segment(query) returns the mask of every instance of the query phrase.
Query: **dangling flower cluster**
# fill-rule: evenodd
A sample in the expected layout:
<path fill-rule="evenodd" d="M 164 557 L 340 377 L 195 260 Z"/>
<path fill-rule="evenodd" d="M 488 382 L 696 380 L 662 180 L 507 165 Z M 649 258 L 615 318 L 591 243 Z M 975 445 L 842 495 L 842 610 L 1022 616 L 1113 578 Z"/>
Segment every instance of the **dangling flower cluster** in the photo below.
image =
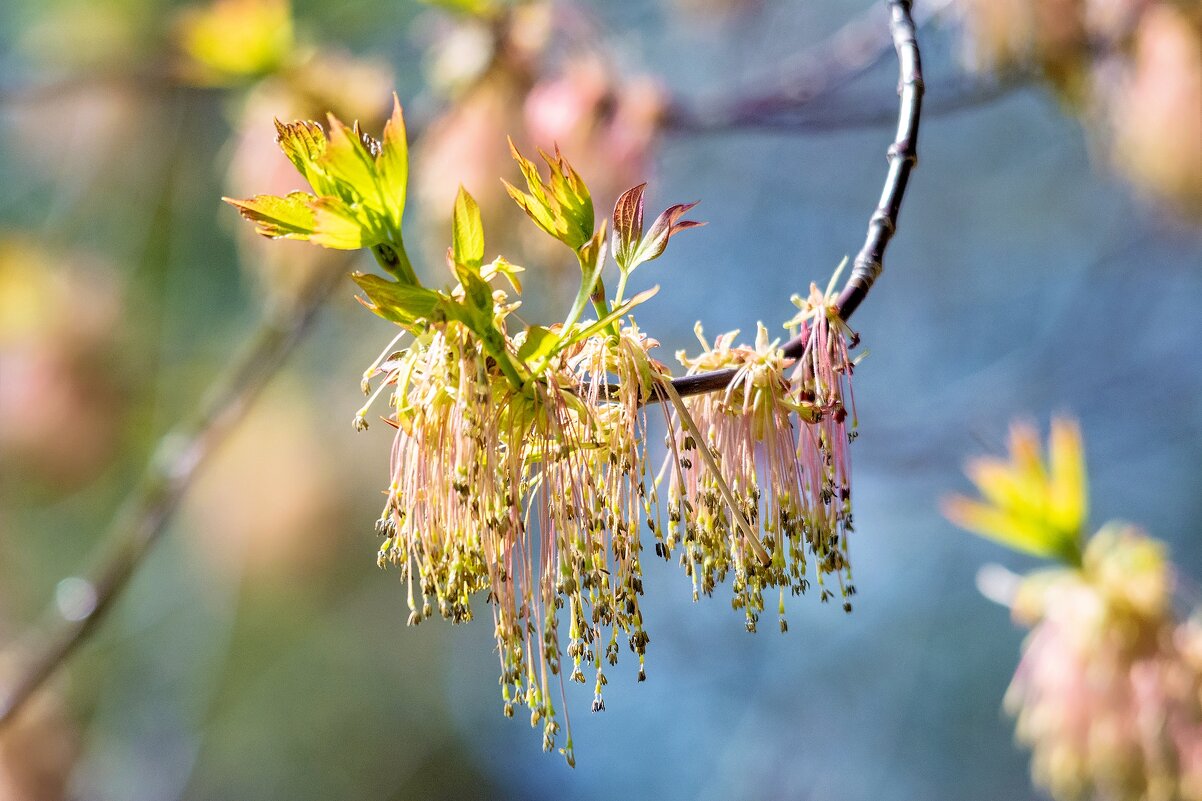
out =
<path fill-rule="evenodd" d="M 392 457 L 392 480 L 380 526 L 385 535 L 379 561 L 396 563 L 409 586 L 410 623 L 432 616 L 435 604 L 443 617 L 458 623 L 473 618 L 471 595 L 484 590 L 492 609 L 502 669 L 502 694 L 507 716 L 518 702 L 530 708 L 533 723 L 543 722 L 545 746 L 550 750 L 558 730 L 550 682 L 563 670 L 559 631 L 561 609 L 567 608 L 570 680 L 584 683 L 586 666 L 594 669 L 595 708 L 603 708 L 604 661 L 616 664 L 622 637 L 642 659 L 647 639 L 639 606 L 642 586 L 638 524 L 644 505 L 640 440 L 645 423 L 635 396 L 595 405 L 586 400 L 608 363 L 625 370 L 622 346 L 633 347 L 646 363 L 644 343 L 621 336 L 617 350 L 608 350 L 601 336 L 586 341 L 576 355 L 558 359 L 542 379 L 517 392 L 497 370 L 490 370 L 488 353 L 464 326 L 452 320 L 434 329 L 389 365 L 382 380 L 392 391 L 392 422 L 397 428 Z M 636 395 L 639 385 L 636 379 L 618 393 Z"/>
<path fill-rule="evenodd" d="M 805 346 L 792 375 L 798 401 L 807 412 L 801 416 L 810 425 L 802 430 L 810 438 L 803 444 L 799 439 L 799 457 L 819 460 L 806 466 L 817 479 L 809 484 L 813 511 L 822 518 L 813 520 L 813 529 L 821 541 L 815 543 L 815 551 L 820 554 L 839 548 L 852 524 L 851 510 L 849 445 L 857 437 L 855 406 L 851 386 L 854 363 L 848 352 L 859 343 L 859 336 L 843 321 L 834 292 L 834 286 L 847 260 L 832 276 L 825 293 L 812 283 L 809 298 L 792 297 L 800 311 L 787 327 L 805 327 Z"/>
<path fill-rule="evenodd" d="M 848 352 L 850 331 L 839 319 L 833 295 L 814 289 L 789 327 L 805 326 L 804 350 L 799 358 L 788 358 L 761 323 L 754 347 L 732 347 L 737 331 L 718 336 L 711 348 L 697 325 L 702 354 L 689 359 L 682 350 L 677 357 L 691 374 L 731 368 L 735 375 L 724 391 L 690 398 L 686 407 L 704 437 L 701 442 L 685 427 L 669 440 L 670 454 L 664 469 L 670 473 L 670 531 L 657 547 L 664 556 L 683 544 L 680 561 L 693 580 L 694 596 L 708 594 L 734 570 L 732 606 L 745 612 L 747 629 L 755 631 L 764 605 L 763 590 L 779 587 L 779 623 L 785 631 L 784 593 L 803 594 L 810 586 L 809 558 L 824 602 L 835 596 L 825 579 L 834 575 L 847 612 L 854 592 L 846 543 L 851 527 L 849 442 L 854 438 L 854 412 L 849 432 L 850 379 L 853 367 Z M 753 542 L 739 533 L 740 517 L 764 533 L 763 547 L 772 558 L 758 559 Z M 724 484 L 737 502 L 726 504 Z"/>
<path fill-rule="evenodd" d="M 380 142 L 331 118 L 329 135 L 317 123 L 278 124 L 280 144 L 317 193 L 230 201 L 267 236 L 307 239 L 329 247 L 368 247 L 391 278 L 355 273 L 365 307 L 403 329 L 364 375 L 364 391 L 376 391 L 354 421 L 362 430 L 373 399 L 387 398 L 386 422 L 396 429 L 385 505 L 379 520 L 381 565 L 395 564 L 407 586 L 411 625 L 437 614 L 456 623 L 473 619 L 481 592 L 491 610 L 501 665 L 502 698 L 506 715 L 525 704 L 550 751 L 559 732 L 553 684 L 594 682 L 593 711 L 604 709 L 605 667 L 615 665 L 624 644 L 638 656 L 641 682 L 648 636 L 642 613 L 642 523 L 654 533 L 658 555 L 680 547 L 682 561 L 706 595 L 733 570 L 736 598 L 753 630 L 768 586 L 805 591 L 808 559 L 815 559 L 817 580 L 835 574 L 845 597 L 852 593 L 845 546 L 849 520 L 844 399 L 851 370 L 842 329 L 833 324 L 828 296 L 798 317 L 809 337 L 801 359 L 788 359 L 762 328 L 755 348 L 732 349 L 727 336 L 708 355 L 684 362 L 693 370 L 734 367 L 737 375 L 725 393 L 685 402 L 673 387 L 669 369 L 649 354 L 659 343 L 643 334 L 630 313 L 658 290 L 624 296 L 633 269 L 662 255 L 672 235 L 700 224 L 682 218 L 692 204 L 671 206 L 644 231 L 642 184 L 624 193 L 614 209 L 612 240 L 595 221 L 591 197 L 581 178 L 560 154 L 542 154 L 551 175 L 513 149 L 527 189 L 506 184 L 507 191 L 538 227 L 574 251 L 581 270 L 580 290 L 562 324 L 513 326 L 518 304 L 500 282 L 519 294 L 521 269 L 500 257 L 486 263 L 481 211 L 466 190 L 456 198 L 447 266 L 456 283 L 444 290 L 424 287 L 406 256 L 400 229 L 407 171 L 403 122 L 398 104 Z M 661 402 L 670 425 L 672 524 L 665 532 L 658 509 L 659 478 L 649 480 L 646 457 L 648 407 Z M 601 277 L 609 251 L 619 271 L 617 291 L 608 298 Z M 570 728 L 562 751 L 574 760 Z M 596 320 L 581 319 L 590 304 Z"/>
<path fill-rule="evenodd" d="M 1085 550 L 1081 569 L 1038 572 L 1024 581 L 1014 602 L 1014 617 L 1033 629 L 1025 642 L 1023 657 L 1005 699 L 1006 708 L 1017 717 L 1017 738 L 1033 749 L 1032 770 L 1035 779 L 1058 799 L 1101 798 L 1136 798 L 1153 801 L 1202 800 L 1202 629 L 1194 622 L 1176 623 L 1172 610 L 1172 575 L 1161 545 L 1135 529 L 1114 524 L 1093 535 Z"/>

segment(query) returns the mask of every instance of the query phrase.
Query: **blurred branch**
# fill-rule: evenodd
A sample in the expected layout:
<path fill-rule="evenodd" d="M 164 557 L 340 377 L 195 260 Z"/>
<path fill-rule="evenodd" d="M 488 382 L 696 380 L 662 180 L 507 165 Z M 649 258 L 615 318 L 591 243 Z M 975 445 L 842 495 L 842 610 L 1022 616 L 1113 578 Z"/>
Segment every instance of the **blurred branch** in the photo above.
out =
<path fill-rule="evenodd" d="M 41 105 L 88 91 L 107 88 L 118 88 L 153 95 L 163 94 L 183 88 L 195 91 L 211 91 L 205 88 L 192 86 L 182 83 L 164 66 L 152 64 L 136 67 L 113 67 L 97 69 L 86 72 L 70 72 L 38 81 L 7 81 L 0 84 L 0 105 L 16 107 Z"/>
<path fill-rule="evenodd" d="M 854 313 L 883 269 L 885 251 L 896 229 L 900 208 L 912 169 L 917 161 L 917 145 L 924 88 L 920 54 L 910 0 L 889 0 L 891 38 L 899 61 L 899 86 L 900 104 L 896 137 L 887 152 L 889 167 L 878 206 L 870 218 L 865 243 L 854 260 L 852 272 L 836 302 L 844 321 Z M 672 384 L 679 396 L 694 395 L 724 389 L 734 377 L 735 369 L 727 369 L 673 379 Z M 796 358 L 804 354 L 809 332 L 803 327 L 800 333 L 782 348 L 786 356 Z"/>
<path fill-rule="evenodd" d="M 42 626 L 27 635 L 30 646 L 10 645 L 17 668 L 15 681 L 0 689 L 0 729 L 11 722 L 26 701 L 75 651 L 95 631 L 156 543 L 161 539 L 174 512 L 210 455 L 218 448 L 313 325 L 320 307 L 343 278 L 342 270 L 333 270 L 316 281 L 295 305 L 268 314 L 243 351 L 215 381 L 193 417 L 161 437 L 137 487 L 127 498 L 108 528 L 103 554 L 85 581 L 92 602 L 66 616 L 52 609 Z"/>
<path fill-rule="evenodd" d="M 720 96 L 693 101 L 676 98 L 667 110 L 663 125 L 666 132 L 683 134 L 724 133 L 737 130 L 827 131 L 881 125 L 895 118 L 896 112 L 892 106 L 867 106 L 862 103 L 848 103 L 842 100 L 842 89 L 881 63 L 895 47 L 892 37 L 884 35 L 886 14 L 881 5 L 875 4 L 822 42 L 802 53 L 767 78 L 757 79 L 752 90 L 725 90 Z M 956 109 L 991 101 L 1022 84 L 976 76 L 964 79 L 941 97 L 937 106 L 927 112 Z M 920 28 L 938 19 L 949 10 L 954 0 L 934 0 L 922 4 L 921 13 L 913 13 L 915 28 Z"/>
<path fill-rule="evenodd" d="M 736 117 L 716 115 L 711 116 L 709 112 L 691 112 L 688 118 L 668 118 L 664 128 L 665 133 L 686 136 L 757 131 L 802 134 L 816 134 L 877 128 L 894 121 L 896 112 L 892 106 L 870 105 L 835 97 L 815 102 L 795 102 L 783 100 L 771 113 L 755 116 Z M 928 119 L 988 105 L 1030 85 L 1035 77 L 1033 73 L 1013 73 L 1005 76 L 961 75 L 955 81 L 939 86 L 939 93 L 929 98 L 924 107 L 924 114 Z"/>

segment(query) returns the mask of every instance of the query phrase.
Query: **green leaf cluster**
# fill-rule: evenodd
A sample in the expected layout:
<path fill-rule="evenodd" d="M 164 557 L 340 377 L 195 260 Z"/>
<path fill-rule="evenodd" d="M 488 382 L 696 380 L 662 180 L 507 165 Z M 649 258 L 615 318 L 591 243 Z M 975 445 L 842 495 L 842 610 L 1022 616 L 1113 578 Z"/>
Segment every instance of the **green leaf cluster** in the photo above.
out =
<path fill-rule="evenodd" d="M 656 293 L 658 287 L 623 299 L 626 277 L 637 265 L 661 256 L 672 234 L 701 223 L 679 219 L 695 204 L 676 205 L 663 212 L 643 235 L 643 184 L 623 194 L 614 212 L 613 250 L 622 279 L 612 305 L 605 294 L 602 276 L 610 246 L 607 220 L 596 225 L 592 197 L 582 177 L 556 148 L 554 155 L 539 151 L 548 169 L 547 177 L 510 142 L 511 151 L 526 184 L 526 192 L 504 181 L 510 196 L 542 230 L 573 250 L 581 269 L 581 285 L 563 323 L 551 326 L 532 325 L 516 337 L 508 336 L 505 319 L 518 304 L 491 284 L 501 276 L 520 294 L 522 269 L 501 257 L 485 262 L 485 238 L 479 205 L 462 186 L 455 200 L 447 265 L 456 282 L 449 290 L 423 287 L 405 255 L 402 230 L 408 172 L 408 154 L 402 110 L 394 94 L 394 109 L 378 142 L 355 125 L 348 127 L 330 115 L 327 129 L 313 121 L 277 122 L 277 144 L 314 191 L 258 196 L 241 200 L 226 198 L 264 237 L 306 240 L 323 247 L 341 249 L 369 248 L 392 279 L 358 272 L 351 276 L 367 296 L 359 300 L 374 313 L 420 336 L 429 326 L 456 320 L 476 335 L 514 388 L 520 390 L 566 349 L 600 333 L 617 334 L 619 320 Z M 590 300 L 596 313 L 596 321 L 580 322 Z"/>
<path fill-rule="evenodd" d="M 504 293 L 494 293 L 489 282 L 501 275 L 520 293 L 519 268 L 501 257 L 485 264 L 484 232 L 478 204 L 462 186 L 455 200 L 447 264 L 458 283 L 449 293 L 363 274 L 352 276 L 368 296 L 367 306 L 380 316 L 416 330 L 430 321 L 456 320 L 469 328 L 484 343 L 516 389 L 543 373 L 558 355 L 590 337 L 605 333 L 614 334 L 620 320 L 659 291 L 657 286 L 626 299 L 621 296 L 626 277 L 636 265 L 661 256 L 672 234 L 702 223 L 679 220 L 694 204 L 674 205 L 659 216 L 644 237 L 641 201 L 645 184 L 626 192 L 615 209 L 614 250 L 623 281 L 612 304 L 606 299 L 601 276 L 607 261 L 609 239 L 606 220 L 596 227 L 591 196 L 583 179 L 558 150 L 554 156 L 539 151 L 550 172 L 545 180 L 534 162 L 524 157 L 510 141 L 511 150 L 530 192 L 524 192 L 506 182 L 511 197 L 541 229 L 573 250 L 581 270 L 581 286 L 562 324 L 549 326 L 531 325 L 515 339 L 506 335 L 505 316 L 516 304 L 505 306 Z M 590 300 L 598 318 L 594 321 L 580 322 Z"/>
<path fill-rule="evenodd" d="M 1052 423 L 1046 460 L 1042 455 L 1037 432 L 1030 425 L 1016 424 L 1011 429 L 1010 460 L 986 457 L 971 461 L 966 470 L 983 497 L 981 501 L 954 496 L 944 502 L 944 513 L 951 521 L 964 528 L 994 540 L 1015 550 L 1076 565 L 1081 563 L 1083 533 L 1087 521 L 1088 487 L 1081 434 L 1074 422 L 1056 418 Z"/>
<path fill-rule="evenodd" d="M 522 173 L 530 192 L 523 192 L 512 184 L 502 179 L 509 194 L 540 228 L 572 249 L 578 251 L 593 239 L 595 224 L 593 203 L 589 191 L 580 175 L 572 168 L 557 149 L 553 157 L 540 149 L 540 155 L 549 167 L 550 175 L 548 179 L 543 179 L 536 164 L 522 155 L 510 139 L 510 150 Z"/>
<path fill-rule="evenodd" d="M 268 237 L 308 240 L 324 247 L 349 250 L 371 247 L 384 269 L 410 284 L 417 281 L 403 249 L 402 227 L 408 172 L 408 153 L 402 109 L 394 94 L 394 108 L 379 142 L 361 130 L 357 122 L 349 127 L 331 115 L 328 119 L 329 131 L 313 121 L 277 122 L 277 144 L 312 188 L 314 193 L 294 192 L 286 196 L 260 195 L 244 200 L 223 198 L 256 226 L 256 232 Z"/>

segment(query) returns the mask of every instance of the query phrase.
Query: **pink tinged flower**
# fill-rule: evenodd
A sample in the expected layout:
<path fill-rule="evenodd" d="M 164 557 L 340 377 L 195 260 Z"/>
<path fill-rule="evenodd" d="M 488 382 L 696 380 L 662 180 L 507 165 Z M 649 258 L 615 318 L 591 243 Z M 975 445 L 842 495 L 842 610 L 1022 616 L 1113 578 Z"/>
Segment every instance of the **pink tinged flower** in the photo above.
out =
<path fill-rule="evenodd" d="M 807 466 L 806 488 L 811 500 L 815 546 L 819 553 L 829 554 L 832 572 L 838 573 L 838 561 L 847 554 L 840 552 L 839 544 L 852 529 L 850 478 L 851 472 L 849 444 L 855 439 L 856 412 L 851 385 L 854 363 L 848 351 L 858 343 L 858 337 L 841 318 L 834 290 L 842 265 L 834 273 L 824 293 L 813 283 L 807 299 L 793 298 L 800 311 L 787 326 L 806 328 L 806 344 L 792 374 L 796 398 L 809 424 L 799 431 L 798 453 Z"/>
<path fill-rule="evenodd" d="M 1043 571 L 1025 580 L 1013 608 L 1018 621 L 1032 626 L 1020 665 L 1006 695 L 1006 708 L 1017 717 L 1017 739 L 1032 748 L 1032 770 L 1036 781 L 1058 798 L 1202 799 L 1202 662 L 1198 658 L 1199 629 L 1193 621 L 1178 623 L 1172 614 L 1170 568 L 1160 545 L 1135 529 L 1113 525 L 1091 538 L 1080 568 Z"/>
<path fill-rule="evenodd" d="M 836 576 L 848 611 L 853 590 L 846 547 L 851 525 L 846 415 L 836 415 L 831 406 L 821 411 L 811 399 L 816 393 L 805 372 L 789 371 L 794 365 L 760 325 L 754 347 L 731 347 L 737 332 L 721 335 L 711 347 L 697 328 L 703 352 L 693 359 L 677 354 L 690 373 L 729 368 L 736 374 L 725 392 L 689 398 L 688 410 L 706 440 L 700 443 L 682 427 L 669 439 L 670 520 L 674 525 L 661 546 L 664 554 L 681 547 L 681 561 L 694 583 L 694 595 L 707 594 L 733 570 L 734 607 L 745 611 L 748 628 L 754 630 L 764 606 L 763 590 L 777 588 L 781 595 L 780 611 L 783 630 L 783 591 L 800 594 L 810 587 L 809 562 L 812 558 L 824 602 L 834 595 L 825 586 L 826 577 Z M 764 534 L 763 545 L 772 555 L 767 565 L 751 555 L 717 489 L 724 479 L 738 501 L 738 511 Z M 722 475 L 714 475 L 699 449 L 708 448 Z"/>
<path fill-rule="evenodd" d="M 440 324 L 373 370 L 389 389 L 396 428 L 387 501 L 380 526 L 384 538 L 379 560 L 398 564 L 409 587 L 412 624 L 438 613 L 456 623 L 474 617 L 473 594 L 483 591 L 491 608 L 501 663 L 502 698 L 507 715 L 524 703 L 544 732 L 544 745 L 552 747 L 559 728 L 552 698 L 555 683 L 587 681 L 585 670 L 593 672 L 595 710 L 604 708 L 605 669 L 627 644 L 639 656 L 640 678 L 648 638 L 641 613 L 640 521 L 655 503 L 646 490 L 642 451 L 646 427 L 643 402 L 665 369 L 646 354 L 655 343 L 630 326 L 615 341 L 592 337 L 551 362 L 544 380 L 529 382 L 528 393 L 514 391 L 470 332 L 456 320 Z M 622 381 L 615 397 L 608 390 L 611 372 Z"/>
<path fill-rule="evenodd" d="M 1202 106 L 1202 24 L 1196 15 L 1169 3 L 1158 3 L 1143 16 L 1136 33 L 1134 49 L 1125 81 L 1121 82 L 1111 109 L 1114 128 L 1114 161 L 1140 188 L 1173 204 L 1181 211 L 1195 218 L 1202 218 L 1202 114 L 1198 111 Z"/>

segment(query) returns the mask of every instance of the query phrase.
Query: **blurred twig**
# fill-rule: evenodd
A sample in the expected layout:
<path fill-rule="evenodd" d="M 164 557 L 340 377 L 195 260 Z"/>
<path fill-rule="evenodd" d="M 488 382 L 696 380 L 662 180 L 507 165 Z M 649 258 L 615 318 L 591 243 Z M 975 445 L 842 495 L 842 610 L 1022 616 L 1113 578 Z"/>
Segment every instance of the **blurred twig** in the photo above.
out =
<path fill-rule="evenodd" d="M 14 718 L 25 702 L 73 653 L 101 623 L 153 546 L 161 539 L 179 503 L 209 457 L 224 440 L 312 326 L 320 307 L 343 278 L 341 270 L 332 270 L 315 282 L 295 305 L 269 313 L 242 352 L 215 381 L 193 417 L 166 434 L 158 443 L 137 488 L 129 495 L 111 523 L 96 567 L 85 580 L 93 601 L 67 618 L 54 609 L 48 612 L 44 625 L 27 635 L 28 645 L 10 645 L 17 668 L 15 681 L 0 688 L 0 729 Z"/>
<path fill-rule="evenodd" d="M 841 103 L 841 90 L 882 62 L 894 48 L 894 41 L 884 33 L 887 13 L 881 5 L 875 4 L 826 39 L 777 68 L 772 75 L 755 80 L 754 89 L 726 90 L 712 98 L 695 100 L 675 99 L 669 107 L 662 125 L 667 132 L 687 135 L 730 132 L 737 130 L 826 131 L 880 125 L 896 117 L 894 108 Z M 933 110 L 951 110 L 990 101 L 1021 84 L 1017 81 L 977 78 L 960 81 Z M 913 15 L 915 28 L 920 28 L 942 17 L 952 5 L 952 0 L 929 0 Z"/>
<path fill-rule="evenodd" d="M 33 108 L 86 92 L 104 89 L 117 89 L 150 95 L 161 95 L 182 89 L 196 92 L 221 91 L 219 87 L 199 87 L 182 82 L 172 74 L 167 66 L 155 62 L 134 68 L 118 66 L 97 69 L 85 72 L 79 71 L 65 73 L 38 81 L 7 81 L 0 84 L 0 106 L 16 108 Z"/>
<path fill-rule="evenodd" d="M 924 89 L 920 56 L 911 9 L 911 0 L 889 0 L 891 37 L 899 62 L 899 85 L 900 105 L 896 138 L 888 150 L 889 167 L 879 203 L 870 219 L 865 243 L 855 258 L 852 272 L 838 298 L 837 303 L 842 318 L 846 320 L 858 307 L 883 269 L 884 253 L 896 229 L 900 208 L 908 183 L 910 173 L 917 160 L 917 144 Z M 701 394 L 724 389 L 735 376 L 733 368 L 673 379 L 672 385 L 680 396 Z M 796 358 L 803 354 L 808 338 L 808 332 L 803 325 L 801 332 L 783 347 L 784 355 Z"/>

